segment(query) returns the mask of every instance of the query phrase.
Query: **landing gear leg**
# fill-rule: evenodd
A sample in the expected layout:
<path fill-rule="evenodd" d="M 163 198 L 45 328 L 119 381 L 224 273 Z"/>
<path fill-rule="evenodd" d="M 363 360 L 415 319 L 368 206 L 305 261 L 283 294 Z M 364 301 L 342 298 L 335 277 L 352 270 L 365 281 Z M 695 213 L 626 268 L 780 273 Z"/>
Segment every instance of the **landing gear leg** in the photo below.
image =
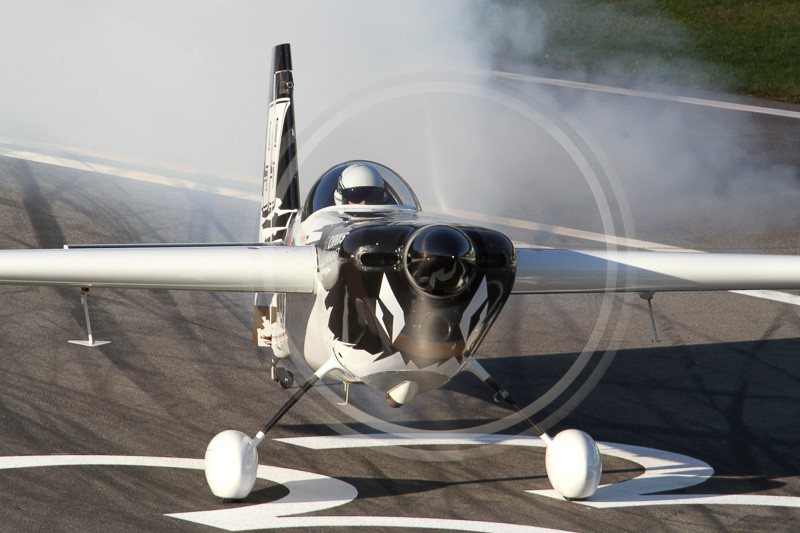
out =
<path fill-rule="evenodd" d="M 340 366 L 334 356 L 329 361 L 317 370 L 279 410 L 265 426 L 252 439 L 242 432 L 231 430 L 222 431 L 210 441 L 205 454 L 205 472 L 207 481 L 212 492 L 220 498 L 235 500 L 244 499 L 250 492 L 255 482 L 258 464 L 257 446 L 264 439 L 265 435 L 294 405 L 309 390 L 330 371 Z"/>
<path fill-rule="evenodd" d="M 88 306 L 89 288 L 85 287 L 81 289 L 81 304 L 83 308 L 87 331 L 88 336 L 88 340 L 68 340 L 69 343 L 91 347 L 101 346 L 109 343 L 112 341 L 102 340 L 95 340 L 92 331 Z"/>
<path fill-rule="evenodd" d="M 659 337 L 655 319 L 653 307 L 652 300 L 654 296 L 654 292 L 643 292 L 639 294 L 640 298 L 647 301 L 648 305 L 649 313 L 650 318 L 654 336 L 654 343 L 660 343 L 661 341 Z"/>
<path fill-rule="evenodd" d="M 509 405 L 529 424 L 545 443 L 547 447 L 545 461 L 547 474 L 553 488 L 566 499 L 586 499 L 596 492 L 602 472 L 602 461 L 596 444 L 590 436 L 582 431 L 571 429 L 565 430 L 552 438 L 529 417 L 505 389 L 500 386 L 482 366 L 473 357 L 465 368 L 487 384 L 495 391 L 495 399 L 504 401 Z"/>

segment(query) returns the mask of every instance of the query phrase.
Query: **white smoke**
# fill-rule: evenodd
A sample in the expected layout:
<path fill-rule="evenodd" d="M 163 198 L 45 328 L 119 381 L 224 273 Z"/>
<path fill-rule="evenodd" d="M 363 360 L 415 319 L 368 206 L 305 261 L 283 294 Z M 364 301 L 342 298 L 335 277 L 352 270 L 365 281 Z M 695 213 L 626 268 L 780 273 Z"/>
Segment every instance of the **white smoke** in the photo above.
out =
<path fill-rule="evenodd" d="M 530 69 L 530 61 L 572 60 L 568 73 L 546 72 L 591 81 L 596 73 L 576 61 L 571 41 L 586 43 L 596 32 L 617 32 L 619 45 L 594 64 L 617 82 L 644 89 L 678 71 L 703 81 L 706 67 L 683 54 L 690 33 L 666 16 L 648 17 L 578 0 L 527 2 L 404 1 L 250 1 L 210 2 L 190 0 L 130 2 L 102 0 L 75 2 L 35 1 L 5 3 L 0 21 L 0 48 L 3 88 L 0 104 L 0 138 L 48 143 L 197 168 L 209 173 L 245 175 L 257 192 L 261 173 L 272 46 L 292 42 L 303 190 L 327 167 L 350 158 L 375 159 L 393 167 L 413 185 L 424 203 L 439 203 L 600 230 L 594 198 L 570 161 L 549 133 L 506 100 L 486 72 L 494 68 L 517 70 Z M 535 109 L 547 108 L 580 121 L 608 155 L 631 202 L 638 228 L 656 228 L 698 217 L 728 225 L 743 219 L 763 225 L 797 225 L 797 168 L 759 161 L 751 133 L 757 126 L 744 114 L 709 112 L 690 107 L 525 84 Z M 444 71 L 484 72 L 480 77 L 441 76 Z M 564 34 L 564 28 L 578 26 L 583 31 Z"/>
<path fill-rule="evenodd" d="M 572 117 L 585 127 L 612 162 L 633 211 L 636 228 L 651 236 L 684 234 L 690 243 L 694 237 L 712 249 L 757 248 L 764 232 L 797 227 L 800 221 L 796 206 L 800 197 L 800 173 L 797 160 L 789 158 L 788 164 L 762 155 L 775 140 L 757 116 L 736 111 L 721 111 L 690 105 L 586 91 L 551 90 L 541 87 L 533 91 L 564 115 Z M 688 54 L 694 41 L 691 33 L 650 1 L 624 6 L 580 0 L 542 1 L 504 4 L 519 6 L 513 13 L 514 24 L 497 24 L 488 26 L 499 67 L 525 72 L 532 59 L 545 67 L 543 75 L 661 93 L 698 95 L 692 86 L 707 86 L 724 92 L 730 77 L 721 66 L 710 64 Z M 573 224 L 580 218 L 565 214 L 592 206 L 584 201 L 570 203 L 560 186 L 559 167 L 535 165 L 537 172 L 549 175 L 551 180 L 537 180 L 531 189 L 548 198 L 543 216 L 551 223 Z M 507 35 L 503 28 L 519 27 L 525 19 L 529 32 L 540 35 L 540 39 Z M 498 8 L 495 3 L 481 19 L 491 21 Z M 731 99 L 726 95 L 699 95 L 713 99 Z M 726 235 L 730 239 L 726 244 L 717 241 Z M 595 42 L 597 50 L 593 56 L 590 52 Z"/>
<path fill-rule="evenodd" d="M 397 3 L 364 1 L 333 2 L 313 1 L 270 2 L 256 1 L 208 2 L 191 0 L 130 2 L 101 0 L 72 3 L 37 0 L 4 4 L 0 26 L 3 90 L 0 105 L 0 137 L 51 143 L 197 167 L 213 172 L 236 172 L 259 177 L 265 136 L 266 104 L 273 45 L 291 41 L 297 71 L 300 126 L 338 99 L 372 79 L 413 66 L 465 63 L 462 52 L 468 41 L 454 31 L 464 24 L 465 11 L 458 2 L 437 2 L 435 10 L 423 2 Z"/>

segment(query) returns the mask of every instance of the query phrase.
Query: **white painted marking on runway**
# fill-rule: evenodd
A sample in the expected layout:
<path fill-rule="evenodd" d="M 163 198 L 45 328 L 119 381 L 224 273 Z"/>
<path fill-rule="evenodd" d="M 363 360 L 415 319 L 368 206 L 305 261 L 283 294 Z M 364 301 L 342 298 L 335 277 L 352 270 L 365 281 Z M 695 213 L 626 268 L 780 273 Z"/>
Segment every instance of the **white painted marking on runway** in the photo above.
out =
<path fill-rule="evenodd" d="M 74 158 L 44 154 L 31 151 L 6 148 L 0 148 L 0 156 L 29 161 L 73 169 L 109 175 L 138 181 L 208 193 L 245 200 L 257 201 L 261 198 L 256 194 L 243 190 L 206 184 L 188 179 L 170 177 L 150 172 L 133 170 L 102 163 L 91 163 Z"/>
<path fill-rule="evenodd" d="M 190 174 L 201 175 L 202 171 L 194 167 L 180 164 L 139 159 L 132 156 L 103 152 L 76 147 L 72 147 L 55 144 L 27 140 L 23 141 L 0 138 L 0 145 L 5 145 L 10 151 L 22 147 L 37 154 L 60 152 L 72 154 L 74 159 L 86 158 L 93 160 L 102 160 L 137 166 L 141 168 L 158 168 L 168 172 L 178 172 L 184 174 Z M 218 176 L 228 181 L 238 181 L 248 185 L 260 183 L 260 179 L 257 175 L 254 183 L 254 177 L 237 173 L 225 172 L 215 172 L 213 176 Z M 4 150 L 0 147 L 0 153 Z"/>
<path fill-rule="evenodd" d="M 276 523 L 276 517 L 319 511 L 342 505 L 351 501 L 357 497 L 357 491 L 352 485 L 334 478 L 308 472 L 290 469 L 259 465 L 257 474 L 258 478 L 272 481 L 286 486 L 291 491 L 288 495 L 274 502 L 226 509 L 170 514 L 166 516 L 232 531 L 238 531 L 269 528 L 271 524 Z"/>
<path fill-rule="evenodd" d="M 793 305 L 800 306 L 800 296 L 794 295 L 788 293 L 770 290 L 739 290 L 735 291 L 729 291 L 733 293 L 774 301 Z"/>
<path fill-rule="evenodd" d="M 544 443 L 539 437 L 527 436 L 515 436 L 496 434 L 426 433 L 390 434 L 360 434 L 325 436 L 278 438 L 272 440 L 310 449 L 319 450 L 401 446 L 435 445 L 440 446 L 467 445 L 497 445 L 539 447 L 545 447 Z"/>
<path fill-rule="evenodd" d="M 434 518 L 363 516 L 330 516 L 296 517 L 291 515 L 320 511 L 348 503 L 357 497 L 357 490 L 346 482 L 326 476 L 293 469 L 259 465 L 257 473 L 258 478 L 281 484 L 290 490 L 290 494 L 274 502 L 214 510 L 170 514 L 166 516 L 230 531 L 295 528 L 344 527 L 389 527 L 415 529 L 435 529 L 490 533 L 562 533 L 562 530 L 514 524 Z M 128 466 L 174 468 L 204 470 L 204 459 L 137 456 L 75 455 L 51 455 L 47 456 L 20 456 L 0 457 L 0 470 L 9 469 L 63 466 Z"/>
<path fill-rule="evenodd" d="M 607 501 L 595 500 L 596 495 L 586 501 L 579 501 L 573 503 L 595 508 L 608 508 L 635 507 L 661 505 L 724 505 L 776 507 L 800 508 L 800 498 L 791 496 L 741 495 L 737 494 L 727 495 L 699 494 L 690 494 L 688 495 L 620 495 L 615 499 Z M 535 494 L 563 500 L 561 496 L 554 491 L 528 491 Z"/>
<path fill-rule="evenodd" d="M 372 516 L 346 516 L 324 517 L 312 516 L 310 517 L 280 517 L 275 523 L 260 527 L 259 529 L 342 527 L 399 528 L 415 530 L 432 529 L 484 533 L 569 533 L 563 530 L 515 524 L 474 521 L 447 519 Z"/>
<path fill-rule="evenodd" d="M 713 108 L 789 118 L 800 119 L 800 112 L 790 110 L 744 104 L 701 98 L 681 96 L 622 88 L 598 84 L 526 75 L 496 71 L 492 74 L 499 78 L 583 90 L 602 93 L 656 100 Z"/>
<path fill-rule="evenodd" d="M 662 244 L 595 232 L 545 224 L 519 219 L 485 214 L 451 208 L 446 208 L 435 206 L 425 205 L 424 210 L 429 212 L 453 216 L 468 219 L 473 221 L 493 223 L 533 231 L 537 231 L 574 238 L 619 246 L 656 251 L 685 252 L 696 252 L 696 250 L 690 250 L 674 246 Z"/>
<path fill-rule="evenodd" d="M 677 505 L 682 504 L 775 506 L 800 508 L 800 497 L 740 494 L 719 494 L 661 495 L 656 493 L 678 490 L 701 484 L 713 475 L 713 468 L 703 461 L 684 455 L 651 448 L 613 443 L 597 442 L 600 453 L 624 459 L 638 464 L 645 468 L 645 472 L 636 478 L 617 483 L 600 486 L 594 496 L 586 500 L 573 503 L 598 508 L 613 508 L 652 505 Z M 544 442 L 539 437 L 495 435 L 472 435 L 434 434 L 427 436 L 412 433 L 408 434 L 324 436 L 274 439 L 278 441 L 317 450 L 372 447 L 426 445 L 491 445 L 545 447 Z M 564 500 L 555 490 L 529 490 L 531 494 Z"/>
<path fill-rule="evenodd" d="M 357 491 L 352 485 L 337 479 L 313 473 L 278 467 L 258 465 L 257 478 L 281 484 L 291 490 L 288 495 L 274 502 L 223 509 L 165 515 L 171 517 L 233 531 L 264 528 L 275 522 L 275 517 L 319 511 L 346 504 L 357 497 Z M 85 465 L 154 467 L 204 470 L 204 459 L 160 457 L 87 455 L 54 455 L 50 456 L 30 456 L 0 457 L 0 470 L 5 469 L 62 466 L 81 466 Z"/>
<path fill-rule="evenodd" d="M 63 466 L 81 466 L 88 465 L 111 466 L 136 466 L 193 469 L 204 470 L 204 460 L 200 459 L 165 457 L 137 456 L 89 455 L 38 455 L 36 456 L 16 456 L 0 457 L 0 470 L 25 468 Z"/>

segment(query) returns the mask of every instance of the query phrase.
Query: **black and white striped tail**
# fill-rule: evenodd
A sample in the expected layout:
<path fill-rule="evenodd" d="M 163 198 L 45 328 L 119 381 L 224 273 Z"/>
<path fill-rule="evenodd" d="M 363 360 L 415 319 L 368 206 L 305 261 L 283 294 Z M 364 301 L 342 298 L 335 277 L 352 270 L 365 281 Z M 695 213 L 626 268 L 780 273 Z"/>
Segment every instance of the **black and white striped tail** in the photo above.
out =
<path fill-rule="evenodd" d="M 290 44 L 282 44 L 274 47 L 273 74 L 268 112 L 268 123 L 263 180 L 259 242 L 281 244 L 286 242 L 287 229 L 293 217 L 299 212 L 300 206 L 297 152 L 294 112 L 294 88 Z M 259 346 L 271 346 L 276 357 L 284 357 L 288 355 L 284 329 L 282 308 L 285 304 L 285 294 L 256 293 L 255 298 L 253 336 L 253 344 Z"/>
<path fill-rule="evenodd" d="M 261 222 L 259 239 L 261 242 L 278 243 L 284 242 L 288 225 L 293 216 L 299 211 L 300 205 L 293 95 L 294 89 L 290 45 L 282 44 L 275 47 L 273 67 L 273 75 L 268 113 L 268 125 L 262 194 Z"/>

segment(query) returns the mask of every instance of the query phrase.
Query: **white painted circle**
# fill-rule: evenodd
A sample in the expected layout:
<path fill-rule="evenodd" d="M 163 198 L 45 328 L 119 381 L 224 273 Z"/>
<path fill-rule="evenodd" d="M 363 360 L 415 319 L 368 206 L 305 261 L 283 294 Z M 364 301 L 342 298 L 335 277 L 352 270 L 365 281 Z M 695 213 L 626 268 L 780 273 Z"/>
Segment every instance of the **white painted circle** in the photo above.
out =
<path fill-rule="evenodd" d="M 284 485 L 290 490 L 289 494 L 276 501 L 260 504 L 194 512 L 171 514 L 167 516 L 229 530 L 264 529 L 277 522 L 276 517 L 280 517 L 325 510 L 348 503 L 357 497 L 357 490 L 350 484 L 340 480 L 309 472 L 279 467 L 259 465 L 257 469 L 257 478 Z M 53 455 L 49 456 L 32 456 L 0 457 L 0 470 L 7 469 L 58 466 L 136 466 L 204 470 L 204 459 L 136 456 L 74 455 Z"/>

